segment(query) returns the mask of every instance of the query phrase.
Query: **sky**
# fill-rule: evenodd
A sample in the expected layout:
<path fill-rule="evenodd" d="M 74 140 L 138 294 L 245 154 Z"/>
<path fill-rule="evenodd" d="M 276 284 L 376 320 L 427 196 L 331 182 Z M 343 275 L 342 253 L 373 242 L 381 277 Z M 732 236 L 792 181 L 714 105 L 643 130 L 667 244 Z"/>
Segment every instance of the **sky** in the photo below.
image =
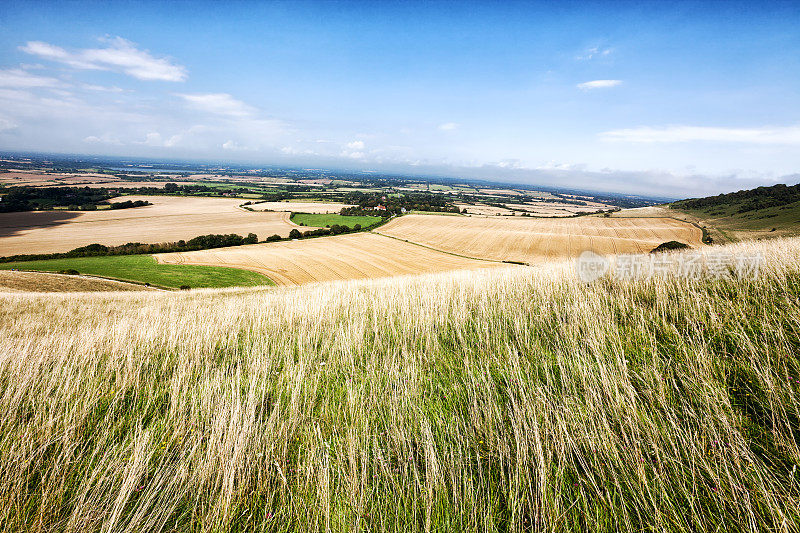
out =
<path fill-rule="evenodd" d="M 35 2 L 4 0 L 0 6 L 0 150 L 204 160 L 441 175 L 665 197 L 698 196 L 800 179 L 800 2 L 233 2 Z"/>

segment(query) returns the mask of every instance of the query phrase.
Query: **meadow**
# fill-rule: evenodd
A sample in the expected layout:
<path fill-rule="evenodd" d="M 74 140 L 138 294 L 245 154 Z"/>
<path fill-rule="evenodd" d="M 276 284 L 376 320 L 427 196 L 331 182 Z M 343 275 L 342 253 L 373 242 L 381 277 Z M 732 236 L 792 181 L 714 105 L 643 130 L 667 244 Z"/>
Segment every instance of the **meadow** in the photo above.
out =
<path fill-rule="evenodd" d="M 179 288 L 184 285 L 193 288 L 215 288 L 237 286 L 251 286 L 272 285 L 271 280 L 256 272 L 221 266 L 173 265 L 158 263 L 154 257 L 149 255 L 121 255 L 119 256 L 84 257 L 16 262 L 0 263 L 0 270 L 18 269 L 24 271 L 57 272 L 71 270 L 90 275 L 169 288 Z"/>
<path fill-rule="evenodd" d="M 800 239 L 734 245 L 723 250 L 763 254 L 766 261 L 757 279 L 688 279 L 665 276 L 642 280 L 602 279 L 588 285 L 577 280 L 569 263 L 535 267 L 516 266 L 381 280 L 338 282 L 289 288 L 204 290 L 186 293 L 0 294 L 0 530 L 7 531 L 594 531 L 798 531 L 800 527 L 800 448 Z"/>
<path fill-rule="evenodd" d="M 373 216 L 355 216 L 341 215 L 332 213 L 328 214 L 306 213 L 293 213 L 291 217 L 292 222 L 299 225 L 317 227 L 329 227 L 333 225 L 338 225 L 352 228 L 357 224 L 364 228 L 381 221 L 383 217 Z"/>

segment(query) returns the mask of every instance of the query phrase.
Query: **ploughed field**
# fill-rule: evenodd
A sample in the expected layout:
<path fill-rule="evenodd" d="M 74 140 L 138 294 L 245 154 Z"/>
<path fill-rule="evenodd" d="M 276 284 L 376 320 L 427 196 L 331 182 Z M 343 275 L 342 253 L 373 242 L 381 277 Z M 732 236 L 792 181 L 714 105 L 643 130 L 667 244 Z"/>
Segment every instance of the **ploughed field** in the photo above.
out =
<path fill-rule="evenodd" d="M 322 281 L 380 278 L 400 275 L 429 273 L 456 270 L 469 270 L 497 266 L 499 263 L 464 258 L 372 233 L 356 233 L 330 237 L 250 245 L 226 248 L 162 254 L 156 255 L 157 260 L 162 263 L 236 267 L 262 273 L 279 285 L 294 285 Z"/>
<path fill-rule="evenodd" d="M 256 233 L 260 239 L 276 234 L 286 237 L 296 225 L 290 222 L 288 212 L 252 212 L 238 208 L 243 200 L 230 198 L 135 196 L 123 196 L 115 200 L 146 200 L 154 205 L 128 209 L 89 211 L 48 211 L 0 213 L 0 256 L 24 254 L 64 252 L 90 244 L 119 245 L 131 242 L 154 243 L 187 240 L 202 234 Z"/>
<path fill-rule="evenodd" d="M 587 249 L 603 254 L 646 253 L 665 241 L 675 240 L 694 246 L 701 246 L 702 231 L 693 225 L 670 218 L 625 218 L 583 217 L 567 219 L 533 219 L 502 217 L 470 217 L 419 215 L 407 215 L 395 219 L 374 231 L 381 234 L 416 243 L 447 252 L 471 257 L 501 261 L 538 262 L 552 258 L 574 258 Z"/>

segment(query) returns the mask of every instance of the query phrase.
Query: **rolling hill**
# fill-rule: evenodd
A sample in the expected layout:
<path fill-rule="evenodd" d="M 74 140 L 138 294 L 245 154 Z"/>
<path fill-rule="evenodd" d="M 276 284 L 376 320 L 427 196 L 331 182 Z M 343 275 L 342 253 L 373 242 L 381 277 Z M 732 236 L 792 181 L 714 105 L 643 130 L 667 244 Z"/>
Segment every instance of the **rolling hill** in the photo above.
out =
<path fill-rule="evenodd" d="M 762 187 L 709 197 L 688 199 L 674 202 L 668 206 L 677 212 L 683 213 L 706 226 L 714 242 L 733 242 L 742 240 L 794 235 L 800 234 L 800 185 L 789 186 L 781 184 L 768 187 Z"/>

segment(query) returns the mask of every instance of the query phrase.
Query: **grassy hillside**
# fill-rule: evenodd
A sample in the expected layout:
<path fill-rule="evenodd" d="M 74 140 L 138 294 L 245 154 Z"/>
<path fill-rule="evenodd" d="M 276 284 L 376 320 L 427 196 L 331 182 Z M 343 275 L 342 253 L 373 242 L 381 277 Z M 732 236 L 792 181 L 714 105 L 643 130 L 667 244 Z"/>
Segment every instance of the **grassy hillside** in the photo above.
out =
<path fill-rule="evenodd" d="M 798 531 L 800 527 L 800 321 L 800 241 L 796 239 L 753 244 L 769 262 L 757 280 L 692 280 L 665 278 L 643 281 L 579 283 L 568 266 L 545 270 L 517 267 L 488 271 L 295 288 L 79 296 L 0 295 L 0 531 L 678 531 Z"/>
<path fill-rule="evenodd" d="M 800 235 L 800 185 L 791 186 L 776 185 L 703 198 L 678 201 L 669 206 L 674 209 L 685 213 L 704 225 L 708 225 L 715 242 L 730 242 L 755 238 Z"/>
<path fill-rule="evenodd" d="M 15 269 L 33 271 L 58 272 L 72 269 L 80 273 L 139 283 L 148 283 L 162 287 L 177 288 L 186 285 L 192 288 L 218 288 L 222 287 L 272 285 L 272 283 L 266 276 L 250 271 L 232 268 L 189 265 L 175 265 L 159 264 L 151 255 L 126 255 L 120 256 L 85 257 L 0 263 L 0 270 Z"/>

